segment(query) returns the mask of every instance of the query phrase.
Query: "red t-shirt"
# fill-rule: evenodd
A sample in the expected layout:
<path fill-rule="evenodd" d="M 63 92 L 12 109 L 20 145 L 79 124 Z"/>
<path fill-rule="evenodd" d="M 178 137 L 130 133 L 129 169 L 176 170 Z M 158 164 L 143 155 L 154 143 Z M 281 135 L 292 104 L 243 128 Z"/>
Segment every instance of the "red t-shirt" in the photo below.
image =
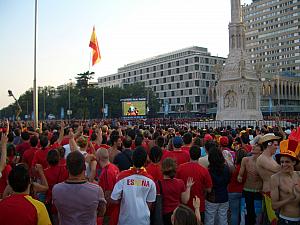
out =
<path fill-rule="evenodd" d="M 61 143 L 62 147 L 64 145 L 68 145 L 69 143 L 69 137 L 65 136 L 67 137 L 64 137 Z"/>
<path fill-rule="evenodd" d="M 45 169 L 48 167 L 47 156 L 48 153 L 50 149 L 48 148 L 44 148 L 46 149 L 40 149 L 35 152 L 32 162 L 32 166 L 35 166 L 37 164 L 41 164 L 44 170 Z"/>
<path fill-rule="evenodd" d="M 37 224 L 38 220 L 37 213 L 37 211 L 33 204 L 32 204 L 23 196 L 27 196 L 26 195 L 20 194 L 14 194 L 0 201 L 0 223 L 4 225 L 16 224 L 21 225 L 30 225 Z"/>
<path fill-rule="evenodd" d="M 106 167 L 102 168 L 99 178 L 99 185 L 103 190 L 104 194 L 107 191 L 112 191 L 116 182 L 117 176 L 119 173 L 119 168 L 113 164 L 111 163 L 109 163 Z M 117 212 L 118 212 L 118 210 L 119 206 L 115 204 L 108 204 L 107 206 L 106 215 L 111 216 Z M 112 219 L 117 221 L 117 218 Z"/>
<path fill-rule="evenodd" d="M 163 214 L 166 214 L 172 212 L 177 208 L 181 201 L 181 195 L 185 190 L 186 189 L 183 180 L 175 178 L 171 179 L 164 179 L 161 181 L 163 198 Z M 156 182 L 157 192 L 161 193 L 160 187 L 159 186 Z"/>
<path fill-rule="evenodd" d="M 44 172 L 46 178 L 48 183 L 49 188 L 47 192 L 46 193 L 46 201 L 48 201 L 48 202 L 52 200 L 52 189 L 55 184 L 65 181 L 68 177 L 68 172 L 65 166 L 59 165 L 55 165 L 57 166 L 51 166 L 45 169 Z"/>
<path fill-rule="evenodd" d="M 241 193 L 243 190 L 243 188 L 245 180 L 244 178 L 242 183 L 239 183 L 237 180 L 237 179 L 240 169 L 241 166 L 239 165 L 237 165 L 233 173 L 232 172 L 230 183 L 228 185 L 228 192 L 233 193 Z"/>
<path fill-rule="evenodd" d="M 11 169 L 12 169 L 10 165 L 6 165 L 3 171 L 2 172 L 2 177 L 0 179 L 0 198 L 2 198 L 2 195 L 8 183 L 7 183 L 9 172 L 10 174 Z"/>
<path fill-rule="evenodd" d="M 28 166 L 30 170 L 32 166 L 32 162 L 35 152 L 39 149 L 35 147 L 32 147 L 28 149 L 24 152 L 22 159 L 22 162 L 26 163 Z"/>
<path fill-rule="evenodd" d="M 180 150 L 175 150 L 177 151 L 173 150 L 175 151 L 170 151 L 164 154 L 166 155 L 163 155 L 162 160 L 162 161 L 166 158 L 170 158 L 174 159 L 177 163 L 177 167 L 178 166 L 182 164 L 190 161 L 190 157 L 188 153 L 184 151 Z"/>
<path fill-rule="evenodd" d="M 159 164 L 149 163 L 147 167 L 146 168 L 147 172 L 152 176 L 154 181 L 161 180 L 163 179 L 163 175 L 161 169 L 161 165 Z"/>
<path fill-rule="evenodd" d="M 186 184 L 188 177 L 192 177 L 194 182 L 193 186 L 191 188 L 190 198 L 187 205 L 192 209 L 194 209 L 193 206 L 193 199 L 196 195 L 200 198 L 201 204 L 200 208 L 200 212 L 205 212 L 205 192 L 204 194 L 205 189 L 212 188 L 212 180 L 210 175 L 207 169 L 200 165 L 196 162 L 189 162 L 183 164 L 179 166 L 177 172 L 176 177 L 182 179 Z"/>
<path fill-rule="evenodd" d="M 23 143 L 16 146 L 16 152 L 19 153 L 20 156 L 24 155 L 23 154 L 27 149 L 31 148 L 31 146 L 29 142 L 23 142 Z"/>
<path fill-rule="evenodd" d="M 51 145 L 48 147 L 50 151 L 51 150 L 56 149 L 60 147 L 61 145 L 59 143 L 55 142 L 55 143 Z"/>
<path fill-rule="evenodd" d="M 182 145 L 181 150 L 187 152 L 189 155 L 190 146 L 183 146 Z"/>

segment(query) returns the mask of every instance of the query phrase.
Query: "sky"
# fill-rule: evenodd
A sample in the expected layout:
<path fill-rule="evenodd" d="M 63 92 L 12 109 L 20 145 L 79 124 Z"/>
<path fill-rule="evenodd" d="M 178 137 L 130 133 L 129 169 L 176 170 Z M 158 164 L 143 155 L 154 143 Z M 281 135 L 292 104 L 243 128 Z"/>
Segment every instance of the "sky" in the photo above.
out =
<path fill-rule="evenodd" d="M 94 81 L 99 77 L 116 73 L 118 68 L 130 63 L 183 48 L 194 46 L 206 47 L 211 54 L 216 56 L 227 57 L 228 53 L 228 25 L 230 21 L 230 0 L 101 0 L 38 0 L 37 58 L 37 86 L 56 86 L 68 83 L 71 78 L 74 82 L 76 74 L 85 72 L 89 69 L 91 50 L 88 45 L 94 25 L 102 58 L 99 63 L 90 68 L 90 70 L 95 72 Z M 7 90 L 11 89 L 17 98 L 28 89 L 33 88 L 34 66 L 34 0 L 0 0 L 0 85 L 0 109 L 15 101 L 10 97 L 8 97 Z M 250 4 L 252 0 L 241 0 L 241 4 Z"/>

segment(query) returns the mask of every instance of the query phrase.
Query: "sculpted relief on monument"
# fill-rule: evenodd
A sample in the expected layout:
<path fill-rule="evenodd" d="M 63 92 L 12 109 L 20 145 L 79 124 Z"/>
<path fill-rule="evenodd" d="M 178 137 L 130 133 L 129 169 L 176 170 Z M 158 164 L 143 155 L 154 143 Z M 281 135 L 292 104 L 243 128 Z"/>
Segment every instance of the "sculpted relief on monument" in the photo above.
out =
<path fill-rule="evenodd" d="M 236 108 L 237 106 L 237 94 L 232 90 L 228 90 L 230 91 L 227 91 L 224 97 L 224 109 L 232 108 Z"/>

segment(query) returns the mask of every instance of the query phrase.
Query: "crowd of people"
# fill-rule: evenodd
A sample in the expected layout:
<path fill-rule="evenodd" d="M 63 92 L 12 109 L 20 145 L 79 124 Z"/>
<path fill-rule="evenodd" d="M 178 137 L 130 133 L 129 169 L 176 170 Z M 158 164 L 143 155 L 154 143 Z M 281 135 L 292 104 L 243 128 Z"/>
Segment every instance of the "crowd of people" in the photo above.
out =
<path fill-rule="evenodd" d="M 38 129 L 34 129 L 33 124 L 26 122 L 0 121 L 1 145 L 0 176 L 0 224 L 7 225 L 23 224 L 104 225 L 221 225 L 289 224 L 300 225 L 300 166 L 299 162 L 300 144 L 300 128 L 275 126 L 249 127 L 206 127 L 202 128 L 184 125 L 169 125 L 157 123 L 147 126 L 138 122 L 131 124 L 117 122 L 113 124 L 107 121 L 79 121 L 41 122 Z"/>

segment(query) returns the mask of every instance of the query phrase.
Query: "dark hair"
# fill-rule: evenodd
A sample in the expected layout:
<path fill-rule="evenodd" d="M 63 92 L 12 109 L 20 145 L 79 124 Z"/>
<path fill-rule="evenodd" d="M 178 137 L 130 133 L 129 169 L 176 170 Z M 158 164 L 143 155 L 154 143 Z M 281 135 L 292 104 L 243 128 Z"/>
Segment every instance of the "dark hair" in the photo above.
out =
<path fill-rule="evenodd" d="M 68 171 L 71 175 L 76 176 L 80 174 L 86 169 L 85 166 L 85 160 L 83 155 L 78 151 L 74 151 L 74 152 L 69 153 L 67 157 L 67 167 Z"/>
<path fill-rule="evenodd" d="M 57 150 L 59 154 L 60 159 L 65 157 L 65 148 L 61 146 L 62 147 L 58 147 Z"/>
<path fill-rule="evenodd" d="M 194 145 L 192 146 L 191 146 L 189 150 L 190 158 L 193 160 L 197 160 L 199 159 L 201 155 L 201 151 L 199 146 L 195 145 Z"/>
<path fill-rule="evenodd" d="M 159 147 L 163 148 L 161 147 L 164 147 L 165 143 L 165 138 L 162 136 L 158 136 L 156 139 L 156 143 Z"/>
<path fill-rule="evenodd" d="M 187 134 L 186 132 L 183 136 L 183 140 L 184 144 L 191 144 L 192 143 L 192 139 L 193 137 L 191 133 L 189 131 Z"/>
<path fill-rule="evenodd" d="M 143 137 L 139 136 L 138 135 L 135 139 L 135 146 L 141 146 L 143 142 Z"/>
<path fill-rule="evenodd" d="M 50 140 L 50 145 L 52 145 L 58 140 L 59 136 L 59 135 L 56 131 L 52 136 Z"/>
<path fill-rule="evenodd" d="M 130 136 L 126 136 L 123 141 L 123 144 L 125 148 L 130 148 L 132 144 L 132 138 Z"/>
<path fill-rule="evenodd" d="M 34 135 L 30 138 L 30 143 L 31 147 L 36 147 L 38 143 L 38 137 Z"/>
<path fill-rule="evenodd" d="M 140 168 L 143 167 L 146 162 L 147 158 L 147 153 L 145 149 L 143 148 L 145 147 L 140 146 L 138 147 L 133 151 L 132 158 L 133 164 L 136 168 Z"/>
<path fill-rule="evenodd" d="M 90 141 L 91 139 L 91 141 L 95 141 L 97 139 L 97 135 L 94 131 L 91 135 Z"/>
<path fill-rule="evenodd" d="M 225 159 L 223 155 L 221 150 L 220 150 L 219 146 L 215 145 L 216 146 L 211 146 L 209 149 L 208 162 L 209 160 L 209 169 L 212 171 L 214 171 L 219 174 L 223 172 L 222 171 L 224 167 Z"/>
<path fill-rule="evenodd" d="M 47 161 L 49 165 L 54 166 L 58 164 L 59 162 L 59 157 L 60 159 L 59 152 L 55 149 L 51 150 L 50 150 L 47 155 Z"/>
<path fill-rule="evenodd" d="M 112 135 L 110 138 L 111 143 L 113 146 L 115 142 L 116 143 L 118 141 L 119 137 L 119 135 Z"/>
<path fill-rule="evenodd" d="M 206 141 L 204 145 L 205 150 L 208 152 L 209 152 L 209 149 L 217 146 L 217 143 L 213 140 L 208 140 L 210 141 Z"/>
<path fill-rule="evenodd" d="M 237 149 L 235 160 L 235 165 L 241 165 L 242 159 L 247 156 L 247 152 L 243 149 L 242 148 L 238 150 Z"/>
<path fill-rule="evenodd" d="M 41 135 L 40 138 L 40 144 L 42 148 L 42 149 L 46 148 L 48 144 L 48 140 L 47 136 L 43 135 Z"/>
<path fill-rule="evenodd" d="M 200 137 L 195 137 L 194 142 L 193 140 L 193 145 L 197 145 L 198 147 L 202 147 L 203 146 L 202 141 Z"/>
<path fill-rule="evenodd" d="M 7 136 L 8 138 L 8 142 L 13 142 L 14 138 L 14 134 L 11 132 L 9 132 Z"/>
<path fill-rule="evenodd" d="M 21 134 L 21 138 L 26 141 L 30 139 L 30 136 L 28 132 L 22 132 Z"/>
<path fill-rule="evenodd" d="M 8 158 L 10 156 L 15 156 L 16 154 L 16 149 L 15 145 L 11 144 L 7 145 L 7 154 Z"/>
<path fill-rule="evenodd" d="M 8 180 L 9 184 L 12 188 L 14 192 L 20 193 L 26 191 L 27 188 L 30 183 L 30 178 L 28 170 L 23 163 L 19 165 L 15 165 L 17 166 L 13 167 L 8 176 Z"/>
<path fill-rule="evenodd" d="M 181 204 L 175 209 L 174 218 L 174 225 L 197 225 L 197 219 L 195 213 L 188 207 L 182 204 Z"/>
<path fill-rule="evenodd" d="M 176 174 L 176 171 L 177 165 L 174 159 L 170 158 L 167 158 L 163 160 L 162 164 L 162 168 L 161 168 L 163 175 L 165 175 L 171 178 L 174 178 Z"/>
<path fill-rule="evenodd" d="M 162 155 L 162 151 L 160 147 L 158 146 L 154 146 L 150 149 L 150 153 L 149 156 L 150 160 L 154 163 L 158 163 L 161 159 Z"/>

